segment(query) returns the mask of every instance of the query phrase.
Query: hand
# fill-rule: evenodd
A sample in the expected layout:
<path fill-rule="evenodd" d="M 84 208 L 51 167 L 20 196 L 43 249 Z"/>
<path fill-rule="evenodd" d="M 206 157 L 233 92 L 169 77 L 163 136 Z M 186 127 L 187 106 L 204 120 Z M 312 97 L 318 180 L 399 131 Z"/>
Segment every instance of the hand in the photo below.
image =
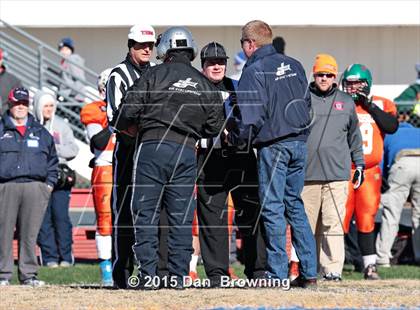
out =
<path fill-rule="evenodd" d="M 370 98 L 364 93 L 360 91 L 360 92 L 357 93 L 360 99 L 360 103 L 369 111 L 371 109 L 372 105 L 372 99 Z"/>
<path fill-rule="evenodd" d="M 364 168 L 360 166 L 358 167 L 357 167 L 355 171 L 353 176 L 352 183 L 354 184 L 353 187 L 355 190 L 359 188 L 362 184 L 364 181 Z"/>
<path fill-rule="evenodd" d="M 52 188 L 54 187 L 49 184 L 47 184 L 47 187 L 50 193 L 52 192 L 54 188 Z"/>
<path fill-rule="evenodd" d="M 135 125 L 131 125 L 131 126 L 126 129 L 127 130 L 123 130 L 120 132 L 130 137 L 135 138 L 137 134 L 138 130 L 137 126 Z"/>
<path fill-rule="evenodd" d="M 220 138 L 224 143 L 228 144 L 229 142 L 227 137 L 229 133 L 230 132 L 225 129 L 222 130 L 224 131 L 220 134 Z"/>
<path fill-rule="evenodd" d="M 130 146 L 134 145 L 138 130 L 136 125 L 132 125 L 125 130 L 121 130 L 119 136 L 121 140 L 126 146 Z"/>
<path fill-rule="evenodd" d="M 233 117 L 229 118 L 228 118 L 226 122 L 226 126 L 225 127 L 227 131 L 229 131 L 236 130 L 238 126 L 236 121 L 235 118 L 231 118 Z"/>

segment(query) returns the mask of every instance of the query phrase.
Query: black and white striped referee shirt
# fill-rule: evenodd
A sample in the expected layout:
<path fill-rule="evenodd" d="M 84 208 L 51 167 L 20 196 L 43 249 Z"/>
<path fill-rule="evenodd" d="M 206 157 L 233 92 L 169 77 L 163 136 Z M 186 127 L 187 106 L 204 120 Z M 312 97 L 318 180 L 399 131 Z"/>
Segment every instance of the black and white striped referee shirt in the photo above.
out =
<path fill-rule="evenodd" d="M 127 54 L 126 59 L 117 66 L 113 68 L 107 82 L 106 91 L 107 113 L 108 121 L 111 122 L 114 114 L 117 110 L 129 87 L 133 85 L 136 80 L 151 66 L 156 65 L 153 63 L 149 63 L 145 65 L 139 66 L 133 63 L 129 54 Z"/>

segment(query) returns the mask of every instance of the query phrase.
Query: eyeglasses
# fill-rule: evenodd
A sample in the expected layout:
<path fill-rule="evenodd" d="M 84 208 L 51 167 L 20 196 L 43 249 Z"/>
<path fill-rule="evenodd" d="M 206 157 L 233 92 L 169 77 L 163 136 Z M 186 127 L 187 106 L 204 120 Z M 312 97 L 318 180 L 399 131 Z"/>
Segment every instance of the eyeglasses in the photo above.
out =
<path fill-rule="evenodd" d="M 335 76 L 334 74 L 330 73 L 316 73 L 315 76 L 318 77 L 322 78 L 325 77 L 330 78 L 334 78 Z"/>
<path fill-rule="evenodd" d="M 133 47 L 136 50 L 149 48 L 151 50 L 153 49 L 155 44 L 153 43 L 155 42 L 136 42 Z"/>
<path fill-rule="evenodd" d="M 250 42 L 253 40 L 251 39 L 245 39 L 241 38 L 240 40 L 241 46 L 246 42 Z"/>

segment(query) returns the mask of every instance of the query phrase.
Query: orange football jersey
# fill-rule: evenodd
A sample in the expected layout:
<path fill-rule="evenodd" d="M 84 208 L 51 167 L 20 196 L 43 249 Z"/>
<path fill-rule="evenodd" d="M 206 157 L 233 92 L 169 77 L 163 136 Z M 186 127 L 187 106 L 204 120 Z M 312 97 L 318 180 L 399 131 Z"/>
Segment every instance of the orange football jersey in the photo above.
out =
<path fill-rule="evenodd" d="M 80 116 L 80 120 L 85 126 L 89 126 L 91 124 L 99 124 L 102 128 L 106 128 L 108 125 L 108 121 L 106 111 L 106 103 L 103 101 L 98 101 L 87 104 L 81 109 Z M 94 151 L 95 159 L 96 157 L 95 164 L 97 166 L 101 166 L 110 165 L 112 162 L 112 156 L 115 145 L 116 139 L 115 134 L 112 134 L 105 149 L 103 150 L 99 150 L 95 149 Z"/>
<path fill-rule="evenodd" d="M 364 155 L 365 163 L 367 169 L 377 165 L 381 162 L 383 154 L 384 140 L 384 135 L 376 124 L 374 120 L 370 114 L 360 105 L 356 103 L 356 110 L 358 117 L 359 122 L 359 126 L 361 133 L 363 141 L 363 151 Z M 397 110 L 395 105 L 392 101 L 382 97 L 376 96 L 372 96 L 372 102 L 384 111 L 393 115 L 397 116 Z"/>
<path fill-rule="evenodd" d="M 108 121 L 106 113 L 106 103 L 103 101 L 95 101 L 84 106 L 81 111 L 80 114 L 80 118 L 82 123 L 86 126 L 92 123 L 96 123 L 100 125 L 104 128 L 108 126 Z"/>

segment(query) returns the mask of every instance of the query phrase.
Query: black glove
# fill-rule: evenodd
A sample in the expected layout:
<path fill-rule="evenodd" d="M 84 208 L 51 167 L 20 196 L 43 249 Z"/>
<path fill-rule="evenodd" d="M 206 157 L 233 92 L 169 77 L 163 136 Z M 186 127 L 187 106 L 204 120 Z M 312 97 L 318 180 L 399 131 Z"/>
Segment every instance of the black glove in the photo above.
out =
<path fill-rule="evenodd" d="M 357 94 L 358 94 L 360 102 L 365 108 L 368 111 L 370 111 L 372 108 L 373 107 L 372 98 L 369 98 L 366 94 L 362 92 L 358 92 Z"/>
<path fill-rule="evenodd" d="M 92 151 L 93 153 L 93 149 L 104 150 L 106 147 L 112 134 L 112 133 L 109 128 L 110 127 L 106 127 L 98 133 L 93 136 L 90 141 L 91 152 Z"/>
<path fill-rule="evenodd" d="M 355 171 L 353 176 L 352 183 L 354 184 L 353 187 L 355 189 L 357 189 L 363 184 L 364 180 L 364 168 L 360 166 L 358 167 L 357 167 Z"/>
<path fill-rule="evenodd" d="M 390 186 L 387 180 L 387 177 L 386 179 L 383 175 L 382 178 L 381 190 L 381 194 L 382 194 L 386 192 L 390 189 Z"/>
<path fill-rule="evenodd" d="M 235 118 L 231 117 L 226 120 L 226 124 L 225 129 L 230 132 L 230 131 L 234 131 L 238 130 L 238 125 Z"/>

